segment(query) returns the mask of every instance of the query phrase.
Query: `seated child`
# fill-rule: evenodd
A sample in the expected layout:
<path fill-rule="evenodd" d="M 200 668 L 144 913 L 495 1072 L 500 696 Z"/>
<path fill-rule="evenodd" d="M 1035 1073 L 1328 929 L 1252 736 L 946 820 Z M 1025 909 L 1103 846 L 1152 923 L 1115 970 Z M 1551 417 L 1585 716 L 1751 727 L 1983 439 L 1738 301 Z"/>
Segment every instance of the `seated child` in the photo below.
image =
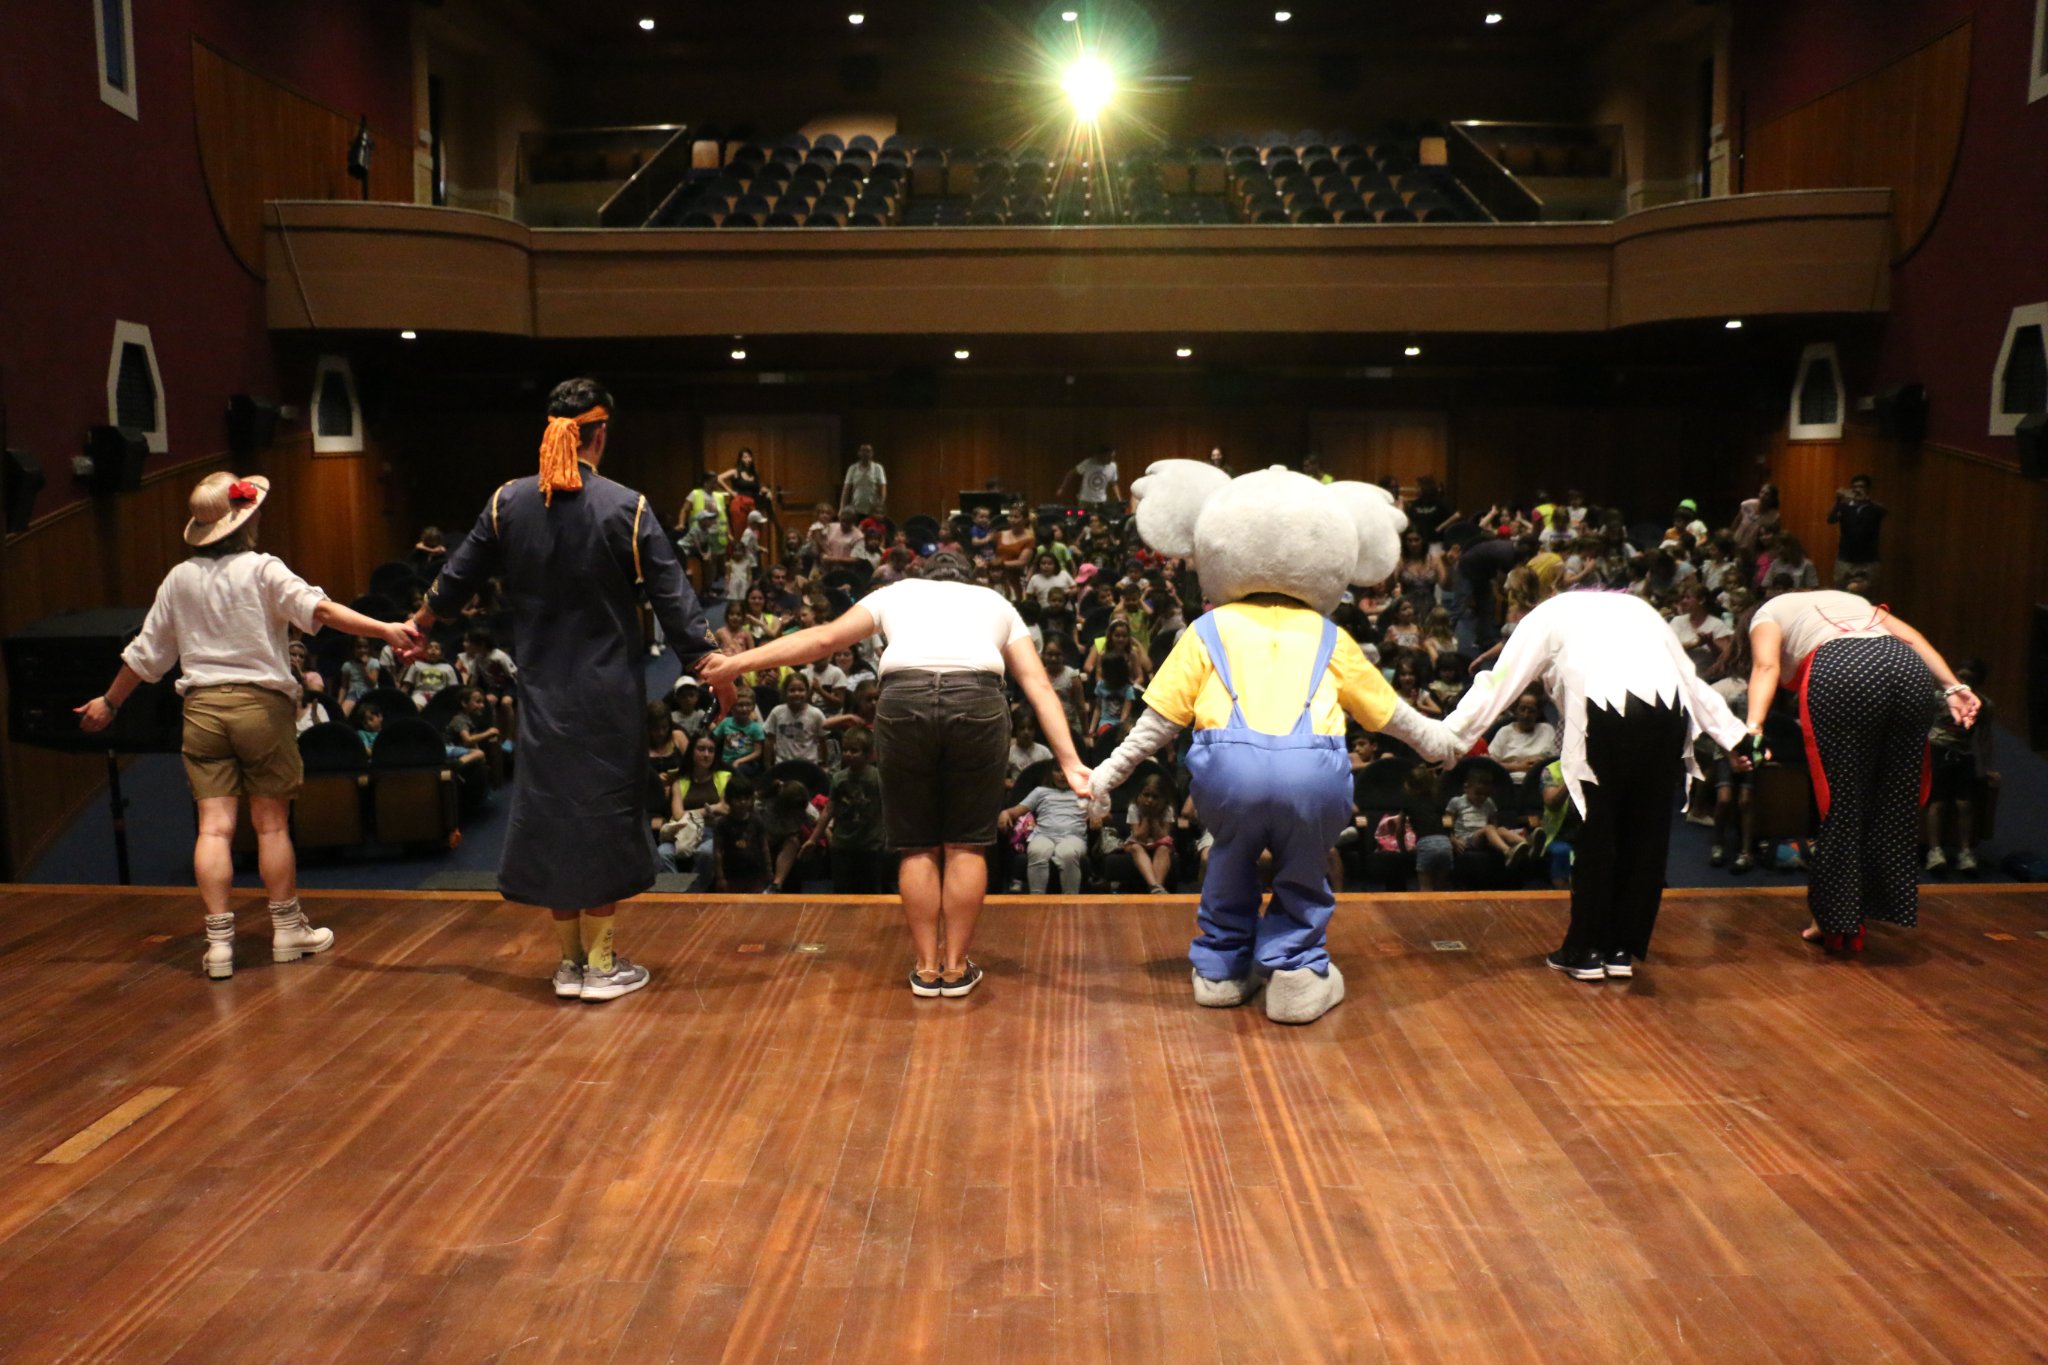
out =
<path fill-rule="evenodd" d="M 755 695 L 751 687 L 739 687 L 730 713 L 713 727 L 712 734 L 720 742 L 722 767 L 751 776 L 760 769 L 765 742 L 765 728 L 755 716 Z"/>
<path fill-rule="evenodd" d="M 404 671 L 401 686 L 411 692 L 416 705 L 423 709 L 432 698 L 444 689 L 456 685 L 458 679 L 456 669 L 445 661 L 442 645 L 438 640 L 429 639 L 426 643 L 424 654 Z"/>
<path fill-rule="evenodd" d="M 1489 847 L 1511 861 L 1517 861 L 1526 854 L 1527 835 L 1523 832 L 1503 827 L 1498 823 L 1498 808 L 1493 799 L 1494 777 L 1490 771 L 1476 766 L 1468 771 L 1463 792 L 1448 803 L 1444 817 L 1454 852 L 1469 852 Z"/>
<path fill-rule="evenodd" d="M 1034 788 L 1019 805 L 999 813 L 999 829 L 1007 834 L 1022 815 L 1031 814 L 1035 823 L 1026 845 L 1028 886 L 1033 894 L 1046 894 L 1053 863 L 1058 863 L 1063 894 L 1079 893 L 1081 869 L 1088 850 L 1087 837 L 1092 824 L 1097 823 L 1077 796 L 1065 786 Z"/>
<path fill-rule="evenodd" d="M 820 761 L 825 722 L 823 713 L 810 704 L 811 684 L 806 672 L 793 672 L 784 685 L 782 702 L 769 713 L 765 727 L 765 765 L 771 767 L 780 762 L 801 761 L 815 764 Z"/>
<path fill-rule="evenodd" d="M 1155 773 L 1145 779 L 1127 814 L 1123 848 L 1150 894 L 1165 894 L 1170 892 L 1175 858 L 1174 835 L 1175 822 L 1169 784 L 1164 775 Z"/>
<path fill-rule="evenodd" d="M 768 885 L 771 872 L 767 838 L 755 806 L 755 788 L 747 778 L 735 776 L 727 784 L 724 796 L 726 811 L 714 827 L 714 889 L 720 893 L 747 894 L 760 892 Z"/>
<path fill-rule="evenodd" d="M 803 782 L 792 779 L 774 786 L 769 801 L 759 817 L 772 867 L 771 876 L 764 889 L 770 894 L 779 893 L 791 875 L 799 856 L 811 843 L 818 812 L 811 804 L 810 794 Z"/>
<path fill-rule="evenodd" d="M 878 894 L 889 890 L 889 864 L 884 845 L 879 772 L 873 763 L 873 734 L 864 726 L 848 728 L 840 740 L 842 766 L 832 774 L 829 801 L 812 837 L 813 844 L 829 838 L 829 854 L 833 892 L 843 894 Z"/>

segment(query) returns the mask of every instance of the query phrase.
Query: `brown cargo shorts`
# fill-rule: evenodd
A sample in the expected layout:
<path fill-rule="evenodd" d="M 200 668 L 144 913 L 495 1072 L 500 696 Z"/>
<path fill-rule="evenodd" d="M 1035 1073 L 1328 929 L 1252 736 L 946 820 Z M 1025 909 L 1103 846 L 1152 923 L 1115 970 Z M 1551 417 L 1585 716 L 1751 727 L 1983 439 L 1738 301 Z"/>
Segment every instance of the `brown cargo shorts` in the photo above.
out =
<path fill-rule="evenodd" d="M 183 699 L 182 756 L 194 799 L 247 796 L 269 798 L 295 797 L 304 779 L 295 726 L 296 708 L 291 698 L 272 689 L 243 684 L 194 688 Z"/>

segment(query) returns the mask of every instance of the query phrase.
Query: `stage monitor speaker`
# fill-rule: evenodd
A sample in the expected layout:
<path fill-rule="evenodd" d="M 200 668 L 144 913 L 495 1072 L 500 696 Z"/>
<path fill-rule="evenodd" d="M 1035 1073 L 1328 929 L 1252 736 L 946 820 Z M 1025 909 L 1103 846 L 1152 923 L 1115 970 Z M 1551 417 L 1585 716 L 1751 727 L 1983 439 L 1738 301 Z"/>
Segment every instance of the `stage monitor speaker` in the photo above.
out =
<path fill-rule="evenodd" d="M 19 534 L 26 531 L 33 517 L 36 501 L 46 482 L 39 460 L 29 452 L 8 449 L 0 463 L 0 515 L 4 515 L 5 534 Z"/>
<path fill-rule="evenodd" d="M 1925 385 L 1911 384 L 1890 387 L 1875 395 L 1874 406 L 1877 423 L 1882 436 L 1909 445 L 1918 445 L 1926 440 L 1928 421 L 1928 401 Z"/>
<path fill-rule="evenodd" d="M 4 640 L 3 651 L 9 691 L 9 737 L 15 743 L 70 752 L 176 753 L 181 749 L 182 707 L 174 686 L 176 671 L 159 682 L 138 687 L 120 709 L 110 729 L 90 736 L 81 731 L 73 709 L 105 691 L 121 666 L 121 651 L 137 636 L 147 612 L 143 608 L 117 608 L 63 614 L 43 620 Z"/>
<path fill-rule="evenodd" d="M 2029 743 L 2036 751 L 2048 749 L 2048 605 L 2036 604 L 2033 609 L 2029 645 L 2029 685 L 2028 689 L 2029 717 Z"/>
<path fill-rule="evenodd" d="M 2033 479 L 2048 479 L 2048 412 L 2037 412 L 2028 415 L 2021 420 L 2015 432 L 2021 470 L 2024 476 Z"/>
<path fill-rule="evenodd" d="M 277 402 L 250 394 L 235 394 L 230 397 L 227 414 L 227 425 L 230 450 L 238 457 L 246 457 L 268 448 L 275 443 L 279 412 Z"/>
<path fill-rule="evenodd" d="M 93 465 L 89 481 L 90 491 L 99 496 L 139 490 L 148 449 L 146 435 L 138 429 L 118 426 L 96 426 L 87 429 L 84 448 Z"/>

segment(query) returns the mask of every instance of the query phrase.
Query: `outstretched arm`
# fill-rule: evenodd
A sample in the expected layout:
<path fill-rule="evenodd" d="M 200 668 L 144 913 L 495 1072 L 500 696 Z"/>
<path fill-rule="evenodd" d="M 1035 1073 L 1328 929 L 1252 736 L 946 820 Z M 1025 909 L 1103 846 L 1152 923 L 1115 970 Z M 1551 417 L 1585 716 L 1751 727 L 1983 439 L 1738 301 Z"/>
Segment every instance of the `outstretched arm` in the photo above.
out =
<path fill-rule="evenodd" d="M 1009 675 L 1032 705 L 1047 743 L 1052 750 L 1075 794 L 1085 799 L 1093 779 L 1077 753 L 1068 726 L 1065 711 L 1044 670 L 1042 662 L 1028 637 L 1021 637 L 1004 648 L 1003 655 Z"/>
<path fill-rule="evenodd" d="M 1424 716 L 1405 701 L 1399 701 L 1381 732 L 1409 746 L 1427 763 L 1440 766 L 1449 766 L 1457 762 L 1470 746 L 1461 743 L 1455 733 L 1441 721 Z"/>
<path fill-rule="evenodd" d="M 1156 711 L 1147 706 L 1114 752 L 1096 768 L 1093 777 L 1094 807 L 1107 811 L 1110 795 L 1125 782 L 1140 763 L 1177 740 L 1183 728 L 1174 724 Z"/>

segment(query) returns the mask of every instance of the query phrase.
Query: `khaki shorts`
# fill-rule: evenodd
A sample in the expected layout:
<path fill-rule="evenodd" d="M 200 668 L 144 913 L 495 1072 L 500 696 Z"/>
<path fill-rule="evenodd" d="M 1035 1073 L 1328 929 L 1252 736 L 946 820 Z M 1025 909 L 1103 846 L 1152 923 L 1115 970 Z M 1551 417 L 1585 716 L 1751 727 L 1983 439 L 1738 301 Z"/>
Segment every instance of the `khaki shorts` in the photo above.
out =
<path fill-rule="evenodd" d="M 296 709 L 292 699 L 274 690 L 252 685 L 225 685 L 194 689 L 183 698 L 182 755 L 194 799 L 243 796 L 287 799 L 295 795 L 303 783 L 303 770 L 295 727 Z"/>

